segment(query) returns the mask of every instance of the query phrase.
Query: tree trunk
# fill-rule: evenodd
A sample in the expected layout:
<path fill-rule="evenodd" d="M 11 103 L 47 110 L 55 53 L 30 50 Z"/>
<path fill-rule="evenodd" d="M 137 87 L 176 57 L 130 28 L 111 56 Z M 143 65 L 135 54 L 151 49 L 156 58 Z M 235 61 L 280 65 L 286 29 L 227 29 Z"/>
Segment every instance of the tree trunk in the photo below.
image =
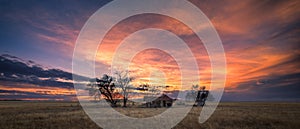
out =
<path fill-rule="evenodd" d="M 123 107 L 127 107 L 126 102 L 127 104 L 127 98 L 125 97 L 123 97 Z"/>
<path fill-rule="evenodd" d="M 117 102 L 115 101 L 113 102 L 111 102 L 111 106 L 113 107 L 117 107 Z"/>

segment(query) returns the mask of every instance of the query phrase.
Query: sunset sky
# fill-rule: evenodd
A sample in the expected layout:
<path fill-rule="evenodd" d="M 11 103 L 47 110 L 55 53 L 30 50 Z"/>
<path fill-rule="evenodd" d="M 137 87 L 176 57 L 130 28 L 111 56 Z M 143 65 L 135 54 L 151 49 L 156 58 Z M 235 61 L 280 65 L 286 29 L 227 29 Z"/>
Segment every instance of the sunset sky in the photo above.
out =
<path fill-rule="evenodd" d="M 300 30 L 300 2 L 296 0 L 227 0 L 223 1 L 213 0 L 189 0 L 195 5 L 202 10 L 214 26 L 222 41 L 226 56 L 227 70 L 226 83 L 222 101 L 300 101 L 300 40 L 299 36 Z M 106 0 L 76 1 L 67 0 L 39 1 L 0 0 L 0 7 L 0 55 L 0 99 L 47 100 L 74 100 L 76 94 L 72 85 L 72 60 L 75 43 L 81 29 L 90 16 L 101 7 L 110 2 Z M 99 47 L 96 59 L 96 75 L 101 78 L 102 72 L 108 73 L 111 68 L 107 67 L 112 63 L 112 57 L 119 43 L 135 31 L 147 28 L 160 28 L 174 33 L 186 43 L 194 54 L 198 65 L 201 81 L 193 81 L 191 83 L 209 87 L 211 82 L 211 65 L 207 52 L 200 39 L 189 28 L 179 21 L 171 18 L 153 14 L 132 17 L 124 20 L 110 30 Z M 130 70 L 136 79 L 132 84 L 137 85 L 150 82 L 148 78 L 160 78 L 165 77 L 165 84 L 171 86 L 171 90 L 178 90 L 180 85 L 180 70 L 176 61 L 172 55 L 157 49 L 147 49 L 136 54 L 130 61 Z M 142 37 L 134 37 L 126 39 L 130 46 L 137 48 L 142 46 L 159 34 Z M 183 52 L 180 47 L 173 47 L 174 51 L 185 59 L 189 59 Z M 118 55 L 125 56 L 130 51 L 129 47 L 125 47 Z M 184 12 L 174 9 L 174 14 L 183 15 L 189 15 Z M 159 85 L 164 80 L 155 80 Z M 83 52 L 90 51 L 82 48 Z M 156 45 L 161 43 L 151 42 Z M 169 40 L 161 40 L 167 42 Z"/>

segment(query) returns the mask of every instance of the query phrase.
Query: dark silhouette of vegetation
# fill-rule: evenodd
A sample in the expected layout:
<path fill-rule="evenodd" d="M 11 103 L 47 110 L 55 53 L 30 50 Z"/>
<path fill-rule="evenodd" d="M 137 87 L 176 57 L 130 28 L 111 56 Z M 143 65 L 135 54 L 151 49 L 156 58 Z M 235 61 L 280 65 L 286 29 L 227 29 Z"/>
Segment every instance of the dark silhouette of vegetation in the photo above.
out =
<path fill-rule="evenodd" d="M 116 97 L 119 94 L 114 92 L 116 87 L 114 83 L 113 82 L 113 77 L 106 74 L 105 73 L 101 79 L 95 78 L 96 79 L 91 79 L 89 84 L 86 86 L 89 86 L 88 90 L 90 95 L 95 95 L 95 92 L 96 94 L 99 89 L 100 93 L 99 98 L 102 94 L 104 96 L 106 100 L 110 103 L 112 107 L 116 107 L 117 102 Z M 96 90 L 94 89 L 98 89 Z"/>
<path fill-rule="evenodd" d="M 186 100 L 191 101 L 195 101 L 198 93 L 199 85 L 198 84 L 196 85 L 192 85 L 192 87 L 190 91 L 186 94 Z"/>
<path fill-rule="evenodd" d="M 145 83 L 145 84 L 138 85 L 140 86 L 136 88 L 136 90 L 143 91 L 148 91 L 149 86 L 150 88 L 149 84 Z"/>
<path fill-rule="evenodd" d="M 201 86 L 203 87 L 200 87 L 200 91 L 199 89 L 196 100 L 197 104 L 194 106 L 202 106 L 203 107 L 204 106 L 208 96 L 209 92 L 208 90 L 204 90 L 207 88 L 205 86 Z"/>
<path fill-rule="evenodd" d="M 115 78 L 116 78 L 115 80 L 117 87 L 118 87 L 122 90 L 123 98 L 123 107 L 127 107 L 126 106 L 128 99 L 129 93 L 131 89 L 136 89 L 132 86 L 128 84 L 133 80 L 134 80 L 134 78 L 129 76 L 129 72 L 127 71 L 115 71 L 114 75 L 115 74 L 116 75 Z"/>
<path fill-rule="evenodd" d="M 215 100 L 213 99 L 215 99 L 211 93 L 210 95 L 208 90 L 204 90 L 207 88 L 204 86 L 199 87 L 199 85 L 193 85 L 191 89 L 191 91 L 189 91 L 186 95 L 186 99 L 187 101 L 191 101 L 195 102 L 194 105 L 195 106 L 204 106 L 206 101 L 206 100 L 213 101 Z"/>

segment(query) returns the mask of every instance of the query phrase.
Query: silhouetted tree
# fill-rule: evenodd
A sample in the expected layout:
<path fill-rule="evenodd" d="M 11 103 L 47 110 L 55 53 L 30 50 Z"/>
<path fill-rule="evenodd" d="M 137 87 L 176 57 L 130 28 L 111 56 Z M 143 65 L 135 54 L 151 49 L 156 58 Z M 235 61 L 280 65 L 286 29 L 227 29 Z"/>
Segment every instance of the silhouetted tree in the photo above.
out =
<path fill-rule="evenodd" d="M 96 79 L 91 79 L 89 84 L 87 86 L 91 87 L 89 89 L 88 87 L 90 95 L 92 95 L 97 91 L 93 90 L 96 88 L 100 91 L 101 95 L 105 96 L 105 98 L 111 105 L 111 106 L 115 107 L 117 103 L 116 99 L 115 98 L 118 94 L 114 92 L 116 86 L 115 85 L 113 82 L 113 77 L 109 76 L 106 74 L 105 73 L 101 79 L 95 78 Z"/>
<path fill-rule="evenodd" d="M 101 98 L 101 94 L 98 88 L 98 86 L 95 80 L 97 79 L 91 79 L 87 85 L 86 91 L 87 89 L 89 91 L 89 95 L 94 97 L 94 101 L 97 101 L 97 99 L 100 100 Z"/>
<path fill-rule="evenodd" d="M 199 86 L 197 83 L 196 85 L 192 85 L 191 89 L 186 95 L 186 100 L 193 101 L 197 100 L 196 99 L 199 87 Z"/>
<path fill-rule="evenodd" d="M 126 105 L 128 98 L 129 93 L 131 89 L 136 89 L 132 86 L 128 84 L 133 80 L 134 80 L 134 78 L 129 76 L 129 72 L 127 71 L 115 71 L 114 75 L 115 74 L 116 75 L 115 78 L 116 78 L 115 80 L 117 87 L 118 87 L 122 90 L 123 98 L 123 107 L 126 107 Z"/>
<path fill-rule="evenodd" d="M 206 101 L 209 94 L 209 91 L 204 89 L 207 89 L 205 88 L 207 87 L 204 86 L 200 87 L 200 89 L 198 93 L 196 101 L 198 103 L 195 105 L 200 106 L 204 107 L 202 106 L 204 106 Z"/>

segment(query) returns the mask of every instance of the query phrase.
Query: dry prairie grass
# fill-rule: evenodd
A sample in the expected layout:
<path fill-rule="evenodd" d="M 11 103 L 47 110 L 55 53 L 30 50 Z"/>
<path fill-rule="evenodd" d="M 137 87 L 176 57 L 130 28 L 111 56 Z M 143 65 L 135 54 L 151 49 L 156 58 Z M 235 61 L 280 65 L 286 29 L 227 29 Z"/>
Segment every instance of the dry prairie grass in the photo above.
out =
<path fill-rule="evenodd" d="M 285 103 L 241 102 L 236 102 L 234 103 L 221 103 L 209 120 L 202 124 L 198 124 L 198 119 L 201 108 L 193 108 L 186 118 L 181 121 L 174 129 L 191 129 L 195 128 L 226 129 L 235 129 L 239 128 L 248 129 L 272 129 L 270 128 L 279 129 L 295 129 L 300 127 L 300 103 Z M 99 128 L 84 112 L 78 103 L 74 102 L 12 102 L 4 101 L 0 103 L 0 128 L 3 129 L 75 129 L 91 128 L 95 129 Z M 160 113 L 165 108 L 115 108 L 120 112 L 124 112 L 125 115 L 136 117 L 148 117 Z M 147 112 L 152 112 L 152 114 L 147 114 Z"/>

